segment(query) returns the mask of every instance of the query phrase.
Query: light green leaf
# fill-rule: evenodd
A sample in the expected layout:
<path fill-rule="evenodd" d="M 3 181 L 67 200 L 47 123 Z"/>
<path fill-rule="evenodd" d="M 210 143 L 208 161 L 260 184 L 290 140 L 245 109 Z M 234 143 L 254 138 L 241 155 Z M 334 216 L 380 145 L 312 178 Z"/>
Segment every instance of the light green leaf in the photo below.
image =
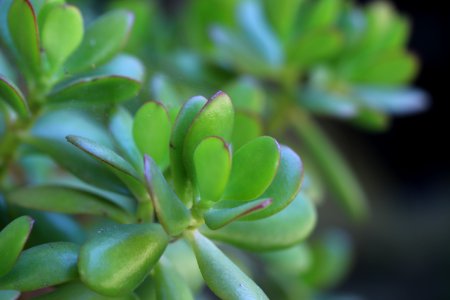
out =
<path fill-rule="evenodd" d="M 229 176 L 231 169 L 231 154 L 228 146 L 223 139 L 216 137 L 210 137 L 204 139 L 197 147 L 194 153 L 195 177 L 195 181 L 201 197 L 201 201 L 216 201 L 220 199 L 228 181 Z"/>
<path fill-rule="evenodd" d="M 35 13 L 31 4 L 28 0 L 14 0 L 11 5 L 8 15 L 8 26 L 11 38 L 18 53 L 19 54 L 20 64 L 22 64 L 32 72 L 36 74 L 40 71 L 41 64 L 40 45 L 39 32 Z"/>
<path fill-rule="evenodd" d="M 136 144 L 142 155 L 147 154 L 157 163 L 160 168 L 164 170 L 169 165 L 169 143 L 171 132 L 171 125 L 168 113 L 165 107 L 161 104 L 157 102 L 149 102 L 140 107 L 135 116 L 133 123 L 133 137 Z"/>
<path fill-rule="evenodd" d="M 25 98 L 20 91 L 11 81 L 4 77 L 0 75 L 0 100 L 6 101 L 21 117 L 25 117 L 29 116 L 29 111 L 28 104 Z"/>
<path fill-rule="evenodd" d="M 52 92 L 49 96 L 48 101 L 54 103 L 67 103 L 91 106 L 97 104 L 110 104 L 119 102 L 130 99 L 138 94 L 141 84 L 139 81 L 128 77 L 116 75 L 112 75 L 110 76 L 102 76 L 83 78 L 70 83 Z"/>
<path fill-rule="evenodd" d="M 302 241 L 310 234 L 316 223 L 316 211 L 314 206 L 310 201 L 299 194 L 290 205 L 280 212 L 267 218 L 250 222 L 244 221 L 236 221 L 218 230 L 212 230 L 202 227 L 201 232 L 212 239 L 225 242 L 233 245 L 237 247 L 254 251 L 270 251 L 289 247 Z"/>
<path fill-rule="evenodd" d="M 341 0 L 320 0 L 316 1 L 311 1 L 310 7 L 307 15 L 304 21 L 305 23 L 305 31 L 321 28 L 326 28 L 331 26 L 338 20 L 343 4 Z"/>
<path fill-rule="evenodd" d="M 18 189 L 7 194 L 6 198 L 8 202 L 22 207 L 45 211 L 49 211 L 72 214 L 88 214 L 102 216 L 106 216 L 119 222 L 127 223 L 132 221 L 132 217 L 117 206 L 104 199 L 100 196 L 89 192 L 74 188 L 55 185 L 46 185 L 44 186 L 37 186 Z"/>
<path fill-rule="evenodd" d="M 271 184 L 261 197 L 264 198 L 268 198 L 272 199 L 272 204 L 267 208 L 245 217 L 245 220 L 254 220 L 268 217 L 282 210 L 292 202 L 299 191 L 302 183 L 304 170 L 303 168 L 303 164 L 299 156 L 287 146 L 281 146 L 280 151 L 281 159 L 275 177 Z"/>
<path fill-rule="evenodd" d="M 78 49 L 69 58 L 65 66 L 65 71 L 69 73 L 75 73 L 86 70 L 93 69 L 109 60 L 116 55 L 125 44 L 133 23 L 133 15 L 126 11 L 118 11 L 120 10 L 107 13 L 98 19 L 87 28 L 82 42 Z"/>
<path fill-rule="evenodd" d="M 232 100 L 233 104 L 237 111 L 242 111 L 252 113 L 259 114 L 263 113 L 265 104 L 266 97 L 265 92 L 257 81 L 250 77 L 243 77 L 233 82 L 224 89 L 229 96 Z"/>
<path fill-rule="evenodd" d="M 183 149 L 183 155 L 184 163 L 189 174 L 192 178 L 195 171 L 193 164 L 193 158 L 194 152 L 198 144 L 205 138 L 209 136 L 217 136 L 222 138 L 227 142 L 230 140 L 233 127 L 234 115 L 234 111 L 231 100 L 226 94 L 220 91 L 213 96 L 205 105 L 197 115 L 193 121 L 185 137 Z"/>
<path fill-rule="evenodd" d="M 263 125 L 261 119 L 256 115 L 251 114 L 238 111 L 235 115 L 234 125 L 232 137 L 231 139 L 233 147 L 235 151 L 237 150 L 247 143 L 256 138 L 262 135 L 263 131 Z"/>
<path fill-rule="evenodd" d="M 163 253 L 168 243 L 169 239 L 159 224 L 145 224 L 118 225 L 100 230 L 81 247 L 78 265 L 81 280 L 90 288 L 95 291 L 104 295 L 113 296 L 117 296 L 131 293 L 144 279 Z"/>
<path fill-rule="evenodd" d="M 11 290 L 0 290 L 0 299 L 5 300 L 16 300 L 20 297 L 20 293 L 19 291 Z"/>
<path fill-rule="evenodd" d="M 170 154 L 171 168 L 175 189 L 178 195 L 185 201 L 185 196 L 187 176 L 183 160 L 183 147 L 186 135 L 194 119 L 207 102 L 207 99 L 201 96 L 195 96 L 190 99 L 184 104 L 179 113 L 174 124 L 170 141 Z"/>
<path fill-rule="evenodd" d="M 4 228 L 0 232 L 0 253 L 3 253 L 0 257 L 0 277 L 6 274 L 12 269 L 24 246 L 28 238 L 30 233 L 33 226 L 34 220 L 27 216 L 23 216 L 16 219 L 10 223 Z"/>
<path fill-rule="evenodd" d="M 236 205 L 240 201 L 222 201 L 217 204 L 212 208 L 205 213 L 204 216 L 205 223 L 210 229 L 215 230 L 220 228 L 230 223 L 243 217 L 248 216 L 265 209 L 272 203 L 272 199 L 259 199 L 242 204 Z M 231 207 L 227 202 L 235 204 Z"/>
<path fill-rule="evenodd" d="M 221 299 L 234 300 L 268 299 L 262 290 L 246 275 L 208 239 L 196 231 L 190 233 L 189 237 L 196 256 L 201 271 L 206 283 L 211 290 Z"/>
<path fill-rule="evenodd" d="M 127 78 L 134 80 L 138 82 L 143 82 L 145 73 L 145 68 L 139 59 L 133 56 L 125 54 L 119 54 L 106 64 L 99 67 L 89 72 L 83 73 L 83 77 L 88 77 L 115 76 L 119 76 Z"/>
<path fill-rule="evenodd" d="M 174 268 L 171 264 L 169 260 L 165 259 L 161 259 L 159 263 L 155 266 L 154 276 L 156 288 L 156 294 L 158 300 L 193 300 L 194 298 L 190 289 L 186 282 Z"/>
<path fill-rule="evenodd" d="M 47 13 L 42 25 L 42 45 L 53 68 L 60 66 L 79 45 L 81 43 L 83 36 L 83 19 L 81 13 L 76 7 L 70 5 L 63 4 L 52 6 Z"/>
<path fill-rule="evenodd" d="M 272 137 L 264 136 L 255 139 L 240 148 L 233 156 L 233 161 L 230 179 L 225 191 L 223 199 L 237 200 L 241 200 L 245 201 L 254 199 L 260 196 L 267 189 L 274 178 L 280 161 L 280 149 L 278 143 Z"/>
<path fill-rule="evenodd" d="M 26 250 L 22 253 L 12 270 L 5 276 L 0 278 L 0 289 L 12 289 L 22 291 L 31 291 L 63 283 L 76 279 L 78 276 L 76 264 L 78 258 L 79 246 L 75 244 L 66 242 L 57 242 L 37 246 Z"/>
<path fill-rule="evenodd" d="M 147 186 L 159 221 L 163 226 L 167 233 L 172 236 L 176 236 L 182 233 L 187 227 L 190 221 L 190 212 L 181 200 L 180 200 L 167 182 L 157 165 L 150 156 L 144 155 L 144 169 Z"/>

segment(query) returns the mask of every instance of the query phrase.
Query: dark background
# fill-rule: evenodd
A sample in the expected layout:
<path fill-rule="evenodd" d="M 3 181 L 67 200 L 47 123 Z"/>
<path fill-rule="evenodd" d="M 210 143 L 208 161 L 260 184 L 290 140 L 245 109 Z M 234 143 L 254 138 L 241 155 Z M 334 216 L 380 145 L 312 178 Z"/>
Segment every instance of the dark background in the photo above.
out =
<path fill-rule="evenodd" d="M 339 224 L 352 231 L 355 241 L 356 254 L 353 267 L 346 281 L 337 288 L 337 292 L 361 295 L 365 299 L 450 299 L 450 101 L 449 97 L 450 19 L 450 9 L 447 1 L 418 1 L 399 0 L 390 2 L 403 14 L 409 17 L 412 23 L 412 35 L 409 48 L 420 58 L 422 65 L 420 73 L 414 84 L 430 94 L 430 107 L 425 113 L 394 119 L 389 130 L 383 133 L 368 133 L 343 124 L 328 124 L 327 128 L 333 135 L 358 174 L 363 180 L 371 205 L 371 217 L 367 223 L 357 225 L 348 223 L 330 202 L 319 212 L 319 216 L 326 225 Z M 358 1 L 364 4 L 371 1 Z"/>

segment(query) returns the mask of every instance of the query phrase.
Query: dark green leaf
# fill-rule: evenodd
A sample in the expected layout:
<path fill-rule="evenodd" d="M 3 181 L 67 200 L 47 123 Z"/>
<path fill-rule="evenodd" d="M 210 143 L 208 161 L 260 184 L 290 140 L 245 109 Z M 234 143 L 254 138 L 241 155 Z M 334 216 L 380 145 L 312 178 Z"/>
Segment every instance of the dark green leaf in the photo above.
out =
<path fill-rule="evenodd" d="M 303 168 L 303 164 L 299 156 L 287 146 L 281 146 L 280 150 L 281 160 L 274 179 L 271 184 L 261 197 L 264 198 L 268 198 L 272 199 L 272 204 L 266 209 L 254 213 L 245 217 L 245 220 L 252 220 L 264 218 L 272 215 L 280 211 L 290 204 L 298 193 L 302 183 L 304 170 Z"/>
<path fill-rule="evenodd" d="M 224 199 L 239 200 L 252 200 L 258 197 L 267 189 L 274 178 L 280 161 L 280 149 L 278 143 L 272 137 L 263 136 L 255 139 L 240 148 L 233 156 L 232 168 L 229 182 L 225 190 Z"/>
<path fill-rule="evenodd" d="M 48 185 L 44 186 L 40 186 L 21 188 L 7 194 L 6 197 L 7 201 L 18 206 L 39 210 L 73 214 L 89 214 L 101 216 L 106 216 L 119 222 L 127 223 L 132 221 L 132 217 L 126 213 L 126 212 L 97 195 L 84 191 L 78 189 L 54 185 Z"/>
<path fill-rule="evenodd" d="M 11 38 L 18 53 L 21 59 L 20 63 L 27 67 L 31 72 L 36 73 L 40 71 L 41 62 L 39 32 L 35 13 L 31 4 L 28 0 L 14 0 L 11 5 L 8 15 L 8 26 Z"/>
<path fill-rule="evenodd" d="M 218 137 L 210 137 L 204 139 L 197 147 L 194 153 L 195 177 L 195 181 L 201 197 L 201 201 L 216 201 L 220 199 L 228 181 L 229 176 L 231 169 L 231 154 L 228 146 L 225 141 Z"/>
<path fill-rule="evenodd" d="M 299 194 L 290 205 L 280 212 L 267 218 L 250 222 L 244 221 L 236 221 L 218 230 L 209 230 L 202 227 L 202 232 L 210 238 L 228 243 L 244 249 L 255 251 L 268 251 L 286 248 L 298 243 L 305 239 L 311 232 L 316 222 L 316 212 L 315 208 L 311 202 Z"/>
<path fill-rule="evenodd" d="M 99 293 L 110 296 L 117 296 L 131 293 L 144 279 L 151 269 L 159 259 L 167 245 L 169 240 L 168 236 L 164 232 L 161 226 L 157 224 L 133 224 L 131 225 L 119 225 L 104 229 L 99 230 L 94 236 L 83 245 L 81 249 L 78 263 L 81 280 L 90 288 Z"/>
<path fill-rule="evenodd" d="M 131 13 L 124 11 L 113 11 L 102 16 L 89 26 L 86 31 L 82 42 L 80 46 L 73 55 L 70 56 L 65 67 L 65 71 L 69 73 L 75 73 L 95 68 L 100 65 L 106 62 L 118 53 L 125 43 L 133 23 L 133 16 Z M 114 35 L 110 33 L 114 31 Z"/>
<path fill-rule="evenodd" d="M 21 291 L 31 291 L 63 283 L 78 278 L 76 263 L 77 265 L 79 246 L 71 243 L 63 242 L 57 242 L 37 246 L 26 250 L 22 253 L 14 267 L 6 276 L 0 278 L 0 289 L 13 289 Z"/>
<path fill-rule="evenodd" d="M 158 165 L 163 170 L 169 165 L 169 143 L 171 132 L 171 124 L 167 110 L 163 105 L 157 102 L 149 102 L 140 107 L 140 108 L 136 113 L 133 124 L 133 134 L 134 140 L 142 155 L 149 155 Z"/>
<path fill-rule="evenodd" d="M 34 220 L 27 216 L 23 216 L 16 219 L 10 223 L 4 228 L 0 232 L 0 253 L 3 253 L 0 257 L 0 277 L 6 274 L 12 269 L 24 246 L 28 238 L 30 233 L 33 226 Z"/>
<path fill-rule="evenodd" d="M 62 4 L 60 5 L 56 5 L 48 10 L 42 25 L 42 46 L 44 49 L 52 67 L 57 67 L 63 63 L 74 50 L 78 47 L 82 40 L 83 36 L 83 19 L 81 13 L 76 7 L 70 5 Z"/>
<path fill-rule="evenodd" d="M 235 205 L 231 207 L 227 207 L 227 202 L 232 202 L 234 205 L 237 202 L 233 201 L 224 201 L 220 202 L 204 214 L 205 223 L 210 229 L 215 230 L 220 228 L 230 223 L 243 217 L 248 216 L 265 209 L 271 205 L 272 199 L 260 199 L 249 202 L 240 205 Z"/>
<path fill-rule="evenodd" d="M 158 300 L 193 300 L 194 298 L 191 291 L 189 287 L 182 277 L 178 273 L 171 264 L 169 260 L 165 259 L 161 259 L 159 263 L 155 266 L 154 276 L 156 287 L 156 294 Z"/>
<path fill-rule="evenodd" d="M 196 256 L 201 271 L 207 285 L 220 299 L 235 300 L 268 299 L 262 290 L 246 275 L 227 257 L 209 240 L 196 231 L 191 233 L 190 240 Z"/>
<path fill-rule="evenodd" d="M 0 99 L 6 101 L 21 117 L 25 117 L 29 116 L 29 111 L 28 104 L 24 97 L 18 88 L 10 81 L 6 78 L 0 75 Z"/>
<path fill-rule="evenodd" d="M 147 186 L 149 192 L 159 221 L 167 232 L 172 236 L 178 235 L 186 229 L 190 221 L 190 213 L 186 206 L 180 200 L 167 182 L 157 165 L 149 156 L 145 155 L 144 158 L 144 169 Z"/>
<path fill-rule="evenodd" d="M 303 273 L 311 267 L 311 251 L 306 243 L 302 243 L 289 248 L 276 251 L 272 251 L 264 253 L 257 255 L 262 258 L 267 269 L 271 269 L 270 270 L 280 274 L 286 274 L 292 276 L 298 276 Z"/>

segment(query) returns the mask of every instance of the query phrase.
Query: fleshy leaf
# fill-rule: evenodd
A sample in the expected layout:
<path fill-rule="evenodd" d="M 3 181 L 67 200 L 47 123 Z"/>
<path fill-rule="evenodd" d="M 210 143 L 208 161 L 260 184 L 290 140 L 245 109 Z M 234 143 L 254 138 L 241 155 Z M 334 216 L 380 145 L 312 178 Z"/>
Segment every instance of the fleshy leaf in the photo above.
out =
<path fill-rule="evenodd" d="M 119 52 L 119 51 L 124 45 L 133 24 L 133 15 L 126 11 L 113 11 L 102 16 L 89 26 L 86 31 L 82 42 L 78 49 L 69 57 L 64 70 L 69 73 L 74 73 L 95 68 L 100 65 L 106 62 Z M 114 35 L 110 33 L 114 31 Z"/>
<path fill-rule="evenodd" d="M 220 202 L 215 206 L 209 210 L 204 214 L 205 223 L 210 229 L 215 230 L 220 228 L 230 223 L 243 217 L 248 216 L 254 213 L 265 209 L 271 205 L 272 199 L 260 199 L 255 201 L 247 202 L 238 206 L 228 207 L 224 207 L 227 201 Z"/>
<path fill-rule="evenodd" d="M 179 235 L 181 233 L 186 229 L 190 221 L 190 212 L 181 200 L 179 199 L 166 180 L 158 167 L 151 157 L 144 155 L 144 170 L 147 187 L 149 192 L 159 221 L 163 226 L 167 233 L 173 236 Z"/>
<path fill-rule="evenodd" d="M 15 300 L 19 298 L 20 294 L 20 292 L 19 291 L 11 290 L 0 290 L 0 299 L 5 300 Z"/>
<path fill-rule="evenodd" d="M 115 103 L 130 99 L 138 94 L 141 84 L 139 81 L 125 76 L 112 75 L 110 76 L 104 76 L 90 77 L 74 81 L 56 90 L 49 95 L 48 101 L 54 103 L 73 103 L 82 105 L 107 104 Z"/>
<path fill-rule="evenodd" d="M 169 162 L 169 143 L 171 131 L 171 125 L 168 113 L 164 106 L 157 102 L 149 102 L 140 107 L 135 116 L 133 124 L 133 135 L 136 145 L 143 155 L 145 154 L 150 156 L 158 165 L 161 169 L 165 169 Z"/>
<path fill-rule="evenodd" d="M 193 164 L 193 154 L 198 144 L 205 138 L 209 136 L 217 136 L 222 138 L 227 142 L 230 140 L 233 127 L 234 115 L 234 111 L 231 100 L 224 92 L 218 92 L 207 102 L 192 122 L 192 124 L 187 132 L 184 142 L 183 151 L 183 157 L 185 165 L 189 175 L 192 177 L 195 171 Z"/>
<path fill-rule="evenodd" d="M 171 264 L 169 260 L 165 259 L 161 259 L 159 263 L 155 267 L 154 275 L 156 290 L 157 299 L 164 300 L 193 300 L 194 298 L 190 289 L 186 282 L 175 269 Z"/>
<path fill-rule="evenodd" d="M 302 241 L 311 233 L 316 221 L 316 213 L 314 205 L 307 199 L 299 194 L 290 205 L 280 212 L 267 218 L 250 222 L 244 221 L 236 221 L 218 230 L 209 230 L 202 227 L 202 232 L 207 236 L 213 239 L 225 242 L 241 248 L 256 251 L 268 251 L 286 248 Z"/>
<path fill-rule="evenodd" d="M 34 220 L 27 216 L 23 216 L 16 219 L 10 223 L 4 228 L 0 232 L 0 253 L 3 253 L 0 257 L 0 277 L 6 274 L 12 269 L 24 246 L 28 238 L 30 233 L 33 226 Z"/>
<path fill-rule="evenodd" d="M 81 247 L 78 265 L 81 280 L 90 288 L 99 293 L 110 296 L 117 296 L 130 293 L 142 282 L 151 269 L 159 259 L 168 243 L 169 239 L 159 224 L 145 224 L 119 225 L 104 229 L 101 229 Z"/>
<path fill-rule="evenodd" d="M 81 13 L 76 7 L 70 5 L 63 4 L 52 6 L 47 13 L 42 25 L 42 45 L 46 53 L 50 63 L 53 67 L 57 67 L 63 63 L 74 50 L 78 47 L 82 40 L 83 36 L 83 19 Z"/>
<path fill-rule="evenodd" d="M 22 117 L 26 117 L 29 115 L 29 111 L 28 104 L 24 97 L 20 91 L 11 81 L 4 77 L 0 75 L 0 99 L 5 101 Z"/>
<path fill-rule="evenodd" d="M 290 204 L 298 193 L 302 183 L 304 170 L 303 168 L 303 164 L 299 156 L 287 146 L 280 146 L 281 154 L 280 163 L 274 179 L 271 184 L 261 197 L 264 198 L 272 198 L 272 204 L 266 209 L 256 212 L 249 216 L 245 216 L 245 220 L 252 220 L 264 218 L 272 215 L 280 211 Z"/>
<path fill-rule="evenodd" d="M 47 185 L 43 186 L 37 186 L 18 189 L 7 194 L 6 198 L 8 202 L 22 207 L 45 211 L 49 211 L 72 214 L 88 214 L 102 216 L 106 216 L 119 222 L 127 223 L 132 221 L 132 217 L 120 208 L 97 195 L 89 192 L 74 188 L 55 185 Z"/>
<path fill-rule="evenodd" d="M 249 77 L 244 77 L 232 83 L 225 88 L 225 92 L 229 95 L 233 102 L 233 104 L 237 111 L 241 111 L 251 113 L 259 114 L 263 113 L 264 108 L 265 104 L 265 98 L 266 96 L 264 91 L 257 81 Z"/>
<path fill-rule="evenodd" d="M 22 291 L 30 291 L 56 285 L 76 279 L 78 275 L 76 264 L 78 258 L 79 246 L 75 244 L 66 242 L 55 242 L 41 245 L 25 250 L 21 255 L 12 270 L 5 276 L 0 278 L 0 289 L 12 289 Z"/>
<path fill-rule="evenodd" d="M 251 114 L 238 111 L 235 115 L 235 118 L 233 132 L 231 140 L 232 142 L 233 148 L 235 151 L 247 143 L 256 138 L 262 135 L 263 131 L 263 127 L 261 119 L 256 115 Z"/>
<path fill-rule="evenodd" d="M 196 256 L 199 267 L 207 285 L 218 297 L 222 299 L 233 300 L 268 299 L 264 292 L 227 257 L 209 240 L 198 232 L 194 231 L 189 237 Z"/>
<path fill-rule="evenodd" d="M 195 177 L 195 181 L 201 197 L 201 201 L 215 201 L 219 200 L 226 186 L 231 169 L 231 154 L 228 146 L 225 141 L 218 137 L 210 137 L 204 139 L 197 147 L 194 153 Z"/>
<path fill-rule="evenodd" d="M 278 143 L 272 138 L 267 136 L 263 136 L 255 139 L 240 148 L 233 156 L 233 161 L 230 179 L 225 191 L 224 199 L 237 200 L 241 200 L 245 201 L 254 199 L 260 196 L 267 189 L 274 178 L 280 161 L 280 149 Z"/>
<path fill-rule="evenodd" d="M 40 70 L 41 63 L 39 34 L 36 16 L 32 4 L 27 0 L 14 0 L 11 5 L 8 15 L 8 26 L 11 38 L 20 57 L 20 63 L 29 68 L 31 72 L 36 73 Z"/>
<path fill-rule="evenodd" d="M 207 99 L 201 96 L 196 96 L 191 98 L 184 104 L 179 113 L 174 124 L 170 141 L 170 156 L 172 173 L 175 189 L 178 195 L 185 201 L 184 197 L 185 189 L 186 189 L 187 175 L 183 160 L 183 147 L 186 135 L 194 119 L 207 102 Z"/>

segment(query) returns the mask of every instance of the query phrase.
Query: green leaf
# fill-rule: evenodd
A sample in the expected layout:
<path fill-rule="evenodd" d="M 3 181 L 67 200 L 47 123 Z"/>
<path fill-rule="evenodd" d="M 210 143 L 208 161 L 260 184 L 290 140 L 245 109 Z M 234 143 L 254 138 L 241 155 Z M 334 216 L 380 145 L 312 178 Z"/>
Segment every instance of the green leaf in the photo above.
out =
<path fill-rule="evenodd" d="M 70 83 L 52 92 L 49 96 L 48 101 L 54 103 L 66 103 L 83 105 L 108 104 L 115 103 L 130 99 L 138 94 L 141 84 L 139 81 L 128 77 L 117 75 L 113 75 L 109 76 L 99 76 L 80 79 Z"/>
<path fill-rule="evenodd" d="M 299 10 L 302 6 L 305 1 L 303 0 L 283 0 L 277 1 L 267 0 L 263 2 L 265 6 L 265 11 L 268 15 L 269 20 L 276 31 L 278 36 L 283 40 L 288 39 L 294 28 L 295 23 L 298 18 Z"/>
<path fill-rule="evenodd" d="M 190 289 L 186 282 L 174 268 L 171 264 L 169 260 L 165 259 L 161 259 L 159 263 L 155 266 L 154 276 L 156 287 L 156 291 L 157 299 L 162 300 L 193 300 L 194 298 Z"/>
<path fill-rule="evenodd" d="M 208 230 L 202 226 L 202 233 L 213 239 L 231 244 L 237 247 L 254 251 L 270 251 L 289 247 L 302 241 L 310 234 L 316 223 L 316 211 L 314 206 L 310 201 L 299 194 L 290 205 L 280 212 L 267 218 L 250 222 L 244 221 L 236 221 L 218 230 Z"/>
<path fill-rule="evenodd" d="M 125 109 L 119 106 L 112 112 L 110 121 L 109 126 L 110 131 L 119 149 L 124 156 L 128 161 L 132 162 L 134 167 L 138 170 L 143 170 L 143 162 L 142 157 L 134 141 L 132 133 L 133 123 L 133 119 L 130 113 Z"/>
<path fill-rule="evenodd" d="M 29 117 L 29 111 L 28 104 L 21 92 L 11 81 L 4 77 L 0 75 L 0 99 L 5 101 L 22 117 Z"/>
<path fill-rule="evenodd" d="M 12 269 L 24 246 L 28 238 L 30 233 L 33 226 L 34 220 L 27 216 L 23 216 L 16 219 L 10 223 L 4 228 L 0 232 L 0 253 L 2 253 L 0 260 L 0 277 L 6 274 Z"/>
<path fill-rule="evenodd" d="M 215 230 L 220 228 L 230 223 L 243 217 L 251 215 L 256 212 L 266 209 L 272 203 L 272 199 L 259 199 L 236 206 L 236 201 L 222 201 L 217 204 L 212 208 L 205 213 L 204 216 L 205 223 L 210 229 Z M 235 205 L 229 207 L 228 208 L 227 202 L 231 202 Z"/>
<path fill-rule="evenodd" d="M 265 93 L 263 89 L 258 82 L 250 77 L 243 77 L 233 82 L 225 88 L 225 91 L 229 96 L 232 100 L 233 104 L 237 111 L 241 111 L 258 114 L 262 114 L 264 110 L 265 102 L 266 98 Z"/>
<path fill-rule="evenodd" d="M 233 127 L 234 115 L 234 111 L 231 100 L 226 94 L 220 91 L 213 96 L 205 105 L 197 115 L 193 121 L 185 137 L 183 149 L 183 155 L 184 163 L 189 174 L 192 178 L 195 171 L 193 164 L 193 158 L 194 152 L 198 144 L 205 138 L 209 136 L 217 136 L 222 138 L 227 142 L 230 140 Z"/>
<path fill-rule="evenodd" d="M 311 268 L 311 251 L 306 243 L 302 243 L 289 248 L 276 251 L 272 251 L 264 253 L 260 253 L 258 256 L 263 259 L 264 264 L 266 268 L 272 271 L 281 275 L 298 276 L 302 273 Z"/>
<path fill-rule="evenodd" d="M 140 107 L 140 108 L 136 113 L 133 123 L 133 137 L 136 144 L 142 155 L 149 155 L 158 165 L 161 169 L 165 169 L 169 163 L 169 143 L 171 132 L 171 124 L 167 110 L 163 105 L 157 102 L 149 102 Z"/>
<path fill-rule="evenodd" d="M 187 227 L 190 221 L 190 212 L 181 200 L 179 199 L 166 180 L 158 167 L 151 157 L 144 155 L 144 169 L 146 182 L 149 193 L 159 221 L 163 226 L 167 233 L 172 236 L 176 236 L 182 233 Z"/>
<path fill-rule="evenodd" d="M 159 224 L 145 224 L 118 225 L 100 230 L 81 247 L 78 265 L 81 280 L 90 288 L 98 293 L 110 296 L 117 296 L 131 293 L 144 279 L 151 269 L 159 259 L 168 243 L 169 239 Z"/>
<path fill-rule="evenodd" d="M 119 222 L 127 223 L 132 221 L 132 217 L 120 208 L 99 196 L 89 192 L 74 188 L 55 185 L 46 185 L 44 186 L 37 186 L 18 189 L 7 194 L 6 197 L 7 201 L 18 206 L 39 210 L 73 214 L 85 214 L 102 216 L 106 216 Z"/>
<path fill-rule="evenodd" d="M 183 160 L 183 147 L 186 135 L 194 119 L 207 102 L 207 99 L 201 96 L 196 96 L 189 99 L 182 107 L 176 119 L 174 124 L 170 141 L 170 152 L 171 168 L 175 189 L 178 195 L 185 201 L 185 195 L 187 176 Z"/>
<path fill-rule="evenodd" d="M 143 65 L 140 60 L 133 56 L 124 54 L 119 54 L 106 64 L 99 67 L 89 72 L 83 73 L 83 77 L 88 76 L 86 77 L 117 76 L 125 77 L 131 79 L 132 79 L 138 82 L 144 81 L 145 69 Z"/>
<path fill-rule="evenodd" d="M 344 232 L 337 230 L 329 230 L 323 234 L 310 245 L 312 257 L 312 263 L 308 271 L 303 274 L 302 278 L 308 285 L 318 289 L 327 289 L 331 288 L 337 284 L 344 278 L 349 270 L 352 258 L 352 254 L 351 243 L 348 236 Z"/>
<path fill-rule="evenodd" d="M 219 298 L 230 300 L 268 299 L 262 290 L 246 275 L 208 239 L 200 234 L 199 232 L 195 231 L 189 237 L 193 248 L 201 271 L 207 285 Z"/>
<path fill-rule="evenodd" d="M 312 1 L 310 5 L 310 9 L 304 21 L 305 23 L 305 30 L 312 30 L 320 28 L 324 28 L 332 26 L 338 19 L 342 8 L 342 0 L 320 0 L 318 1 Z"/>
<path fill-rule="evenodd" d="M 365 130 L 375 132 L 379 132 L 387 130 L 387 129 L 390 124 L 390 120 L 389 116 L 382 112 L 373 109 L 363 108 L 359 108 L 358 115 L 351 119 L 353 124 Z"/>
<path fill-rule="evenodd" d="M 254 220 L 268 217 L 282 210 L 292 202 L 299 191 L 302 183 L 304 170 L 302 161 L 296 153 L 287 146 L 281 146 L 280 153 L 280 162 L 274 179 L 271 184 L 261 197 L 264 198 L 268 198 L 272 199 L 272 204 L 267 208 L 245 217 L 245 220 Z"/>
<path fill-rule="evenodd" d="M 133 15 L 126 11 L 113 11 L 104 15 L 91 24 L 86 31 L 82 43 L 75 52 L 69 58 L 65 66 L 65 71 L 69 73 L 75 73 L 86 70 L 93 69 L 109 60 L 116 55 L 125 44 L 133 23 Z"/>
<path fill-rule="evenodd" d="M 263 136 L 255 139 L 240 148 L 233 156 L 233 161 L 230 179 L 225 191 L 223 199 L 240 200 L 246 201 L 254 199 L 260 196 L 267 189 L 274 178 L 280 161 L 280 149 L 278 143 L 272 137 Z"/>
<path fill-rule="evenodd" d="M 34 298 L 32 299 L 39 300 L 62 300 L 60 299 L 69 300 L 77 300 L 81 299 L 90 300 L 137 300 L 139 299 L 136 295 L 132 294 L 126 296 L 114 297 L 110 297 L 101 295 L 91 290 L 81 283 L 79 282 L 72 282 L 59 287 L 56 290 Z"/>
<path fill-rule="evenodd" d="M 72 243 L 64 242 L 57 242 L 37 246 L 26 250 L 22 253 L 12 270 L 5 276 L 0 278 L 0 289 L 12 289 L 22 291 L 30 291 L 56 285 L 76 279 L 78 276 L 76 267 L 78 256 L 79 246 Z"/>
<path fill-rule="evenodd" d="M 11 36 L 8 26 L 8 15 L 11 4 L 15 1 L 13 0 L 2 0 L 4 1 L 0 1 L 0 43 L 5 46 L 12 52 L 14 53 L 14 47 Z M 4 71 L 3 69 L 2 72 Z"/>
<path fill-rule="evenodd" d="M 19 298 L 20 294 L 20 292 L 19 291 L 9 290 L 1 290 L 0 293 L 0 299 L 5 300 L 15 300 Z"/>
<path fill-rule="evenodd" d="M 42 25 L 42 45 L 53 68 L 60 66 L 79 45 L 81 43 L 83 36 L 83 19 L 81 13 L 76 7 L 70 5 L 63 4 L 53 6 L 47 13 Z"/>
<path fill-rule="evenodd" d="M 112 150 L 107 147 L 97 143 L 89 139 L 77 136 L 68 136 L 67 140 L 74 145 L 99 161 L 112 168 L 120 172 L 135 178 L 140 179 L 136 172 L 134 168 L 125 160 L 120 156 Z"/>
<path fill-rule="evenodd" d="M 195 181 L 201 197 L 201 201 L 216 201 L 220 199 L 228 181 L 229 176 L 231 169 L 231 154 L 228 146 L 223 139 L 216 137 L 210 137 L 204 139 L 197 147 L 194 153 L 195 177 Z"/>
<path fill-rule="evenodd" d="M 38 73 L 41 65 L 40 44 L 38 27 L 35 13 L 31 4 L 28 0 L 14 0 L 10 8 L 8 15 L 8 26 L 13 43 L 20 57 L 20 64 L 22 64 L 33 73 Z"/>
<path fill-rule="evenodd" d="M 235 151 L 240 148 L 247 143 L 256 138 L 262 135 L 263 131 L 263 125 L 261 119 L 256 115 L 248 113 L 240 112 L 238 111 L 235 115 L 234 125 L 232 137 L 231 139 L 233 147 Z"/>

